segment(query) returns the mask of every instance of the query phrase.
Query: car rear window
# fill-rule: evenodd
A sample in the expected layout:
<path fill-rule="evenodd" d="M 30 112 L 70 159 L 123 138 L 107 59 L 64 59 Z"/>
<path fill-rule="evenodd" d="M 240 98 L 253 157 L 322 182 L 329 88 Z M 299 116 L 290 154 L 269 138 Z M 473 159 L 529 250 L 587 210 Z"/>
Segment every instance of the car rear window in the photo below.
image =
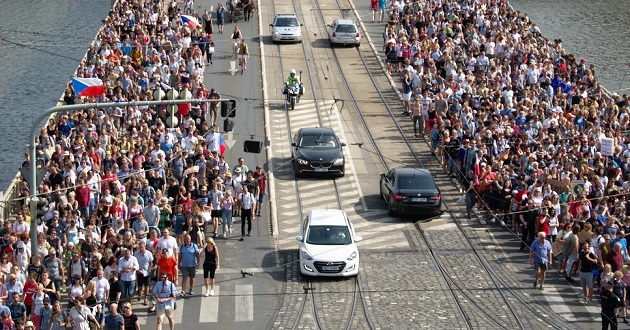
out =
<path fill-rule="evenodd" d="M 311 226 L 309 229 L 308 235 L 306 239 L 306 243 L 316 245 L 344 245 L 351 244 L 352 241 L 348 227 L 344 226 Z"/>
<path fill-rule="evenodd" d="M 398 176 L 398 188 L 403 189 L 435 189 L 435 186 L 431 178 L 423 175 L 407 175 L 403 176 Z"/>
<path fill-rule="evenodd" d="M 337 25 L 336 32 L 341 33 L 356 33 L 357 30 L 355 26 L 354 25 L 346 24 L 339 24 L 341 25 Z"/>

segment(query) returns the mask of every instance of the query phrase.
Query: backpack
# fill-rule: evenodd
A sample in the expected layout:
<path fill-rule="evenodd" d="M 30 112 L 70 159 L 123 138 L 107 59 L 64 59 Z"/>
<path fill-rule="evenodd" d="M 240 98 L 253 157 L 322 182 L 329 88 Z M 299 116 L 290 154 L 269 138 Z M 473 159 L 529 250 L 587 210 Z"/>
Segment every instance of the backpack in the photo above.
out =
<path fill-rule="evenodd" d="M 574 235 L 576 234 L 572 234 L 574 233 L 570 234 L 566 241 L 564 243 L 562 250 L 562 254 L 566 257 L 570 255 L 571 253 L 572 245 L 571 243 L 573 238 L 578 236 Z"/>

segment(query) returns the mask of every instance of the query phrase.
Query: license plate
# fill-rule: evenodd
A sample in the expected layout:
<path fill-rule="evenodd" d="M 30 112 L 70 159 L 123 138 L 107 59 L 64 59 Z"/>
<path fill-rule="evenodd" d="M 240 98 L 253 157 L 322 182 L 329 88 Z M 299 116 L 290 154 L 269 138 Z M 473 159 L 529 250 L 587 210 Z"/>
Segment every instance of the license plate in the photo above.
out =
<path fill-rule="evenodd" d="M 326 168 L 315 168 L 314 171 L 317 172 L 328 172 L 328 169 Z"/>
<path fill-rule="evenodd" d="M 427 198 L 412 198 L 412 202 L 426 202 L 427 200 Z"/>
<path fill-rule="evenodd" d="M 282 39 L 286 40 L 290 40 L 294 38 L 289 36 L 287 37 L 282 37 Z"/>
<path fill-rule="evenodd" d="M 338 267 L 336 266 L 322 266 L 322 270 L 325 271 L 334 271 L 338 270 Z"/>

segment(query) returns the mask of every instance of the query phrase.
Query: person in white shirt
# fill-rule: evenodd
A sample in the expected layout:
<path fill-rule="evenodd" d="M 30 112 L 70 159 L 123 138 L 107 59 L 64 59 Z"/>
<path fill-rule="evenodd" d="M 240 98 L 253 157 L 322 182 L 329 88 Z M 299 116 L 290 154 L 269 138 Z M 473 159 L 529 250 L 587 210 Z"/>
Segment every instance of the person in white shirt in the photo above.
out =
<path fill-rule="evenodd" d="M 223 192 L 219 188 L 219 182 L 213 182 L 213 188 L 209 195 L 208 193 L 209 199 L 209 205 L 211 208 L 211 214 L 213 230 L 214 236 L 216 237 L 218 230 L 219 219 L 221 218 L 221 214 L 222 210 L 221 206 L 221 202 L 223 199 Z"/>
<path fill-rule="evenodd" d="M 150 276 L 152 264 L 154 258 L 152 253 L 146 249 L 146 242 L 141 240 L 138 243 L 138 250 L 134 252 L 134 257 L 138 260 L 139 270 L 137 274 L 137 285 L 139 293 L 139 297 L 143 298 L 143 303 L 146 304 L 150 289 Z"/>
<path fill-rule="evenodd" d="M 240 240 L 243 241 L 245 234 L 245 226 L 247 222 L 247 236 L 250 236 L 252 224 L 252 220 L 255 216 L 256 203 L 256 199 L 252 193 L 248 191 L 247 186 L 243 186 L 238 198 L 240 202 L 241 210 L 241 232 L 242 236 Z"/>
<path fill-rule="evenodd" d="M 125 249 L 123 252 L 123 257 L 120 258 L 118 262 L 118 271 L 121 283 L 121 298 L 127 302 L 131 303 L 133 297 L 135 293 L 136 283 L 136 271 L 139 270 L 139 264 L 136 258 L 131 255 L 131 250 Z"/>
<path fill-rule="evenodd" d="M 175 238 L 170 236 L 170 231 L 166 228 L 162 230 L 162 237 L 159 238 L 154 253 L 154 255 L 159 251 L 163 249 L 167 249 L 170 255 L 174 256 L 177 260 L 178 251 L 177 242 Z"/>
<path fill-rule="evenodd" d="M 105 303 L 106 303 L 109 297 L 110 285 L 108 280 L 104 276 L 104 270 L 97 270 L 97 276 L 92 279 L 95 283 L 96 297 L 97 302 L 100 306 L 100 310 L 103 311 L 105 307 Z M 104 317 L 104 313 L 97 313 L 99 323 L 103 324 L 102 323 Z"/>
<path fill-rule="evenodd" d="M 218 154 L 220 150 L 220 145 L 221 133 L 217 131 L 216 126 L 212 126 L 210 131 L 206 136 L 206 140 L 208 148 L 210 152 L 216 151 Z"/>

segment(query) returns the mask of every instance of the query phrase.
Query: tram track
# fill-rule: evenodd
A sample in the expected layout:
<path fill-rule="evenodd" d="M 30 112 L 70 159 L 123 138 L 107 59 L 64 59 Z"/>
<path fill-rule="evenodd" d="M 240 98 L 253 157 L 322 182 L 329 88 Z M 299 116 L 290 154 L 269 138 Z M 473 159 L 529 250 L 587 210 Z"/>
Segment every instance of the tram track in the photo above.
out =
<path fill-rule="evenodd" d="M 458 232 L 467 244 L 465 250 L 471 252 L 475 261 L 475 267 L 485 274 L 485 283 L 476 283 L 476 287 L 480 285 L 486 290 L 492 291 L 494 297 L 502 301 L 504 307 L 502 311 L 495 310 L 496 302 L 492 301 L 491 305 L 483 304 L 489 301 L 486 297 L 475 295 L 475 288 L 470 285 L 471 281 L 464 276 L 452 276 L 451 270 L 445 264 L 444 259 L 449 258 L 442 247 L 432 243 L 436 241 L 444 243 L 443 239 L 430 236 L 442 234 L 435 231 L 426 231 L 416 222 L 416 227 L 428 249 L 430 258 L 441 276 L 444 283 L 457 311 L 461 316 L 467 329 L 496 327 L 504 329 L 525 329 L 530 326 L 520 320 L 528 315 L 517 312 L 516 303 L 523 311 L 532 312 L 539 315 L 540 311 L 535 309 L 522 299 L 500 278 L 476 248 L 455 213 L 463 211 L 461 206 L 452 206 L 448 201 L 442 201 L 446 210 L 446 214 L 456 226 Z M 393 124 L 407 146 L 417 166 L 428 169 L 435 174 L 443 174 L 443 169 L 431 156 L 427 157 L 426 152 L 422 158 L 416 150 L 418 149 L 406 136 L 406 132 L 395 116 L 395 112 L 379 87 L 373 74 L 373 69 L 368 64 L 359 48 L 356 52 L 388 114 Z M 348 96 L 358 118 L 383 166 L 388 169 L 395 165 L 385 157 L 386 151 L 375 138 L 358 104 L 358 100 L 353 93 L 336 49 L 332 49 L 333 58 Z M 555 328 L 566 328 L 563 323 L 548 319 L 539 322 Z M 322 21 L 326 22 L 323 12 L 319 11 Z M 336 0 L 338 7 L 342 9 L 340 1 Z"/>
<path fill-rule="evenodd" d="M 523 329 L 530 327 L 568 328 L 561 322 L 550 319 L 515 293 L 496 273 L 475 247 L 456 214 L 462 210 L 461 206 L 451 204 L 444 200 L 445 217 L 454 225 L 452 231 L 466 246 L 454 252 L 438 242 L 444 242 L 444 231 L 426 230 L 419 224 L 415 224 L 421 241 L 420 251 L 425 250 L 435 275 L 443 286 L 441 290 L 449 299 L 453 311 L 458 314 L 459 328 L 471 329 L 476 328 Z M 328 76 L 339 81 L 336 87 L 348 96 L 345 103 L 350 105 L 357 120 L 349 124 L 364 130 L 367 141 L 366 146 L 385 169 L 401 165 L 402 161 L 393 157 L 386 143 L 391 143 L 390 135 L 394 133 L 409 154 L 404 165 L 423 167 L 438 175 L 436 179 L 438 185 L 453 184 L 444 174 L 441 166 L 421 142 L 407 138 L 406 134 L 412 126 L 408 123 L 399 122 L 395 115 L 400 106 L 400 100 L 394 91 L 392 80 L 384 84 L 382 77 L 376 78 L 372 72 L 381 72 L 378 63 L 366 59 L 361 49 L 351 52 L 355 58 L 353 71 L 349 76 L 342 64 L 347 57 L 340 59 L 336 49 L 317 50 L 327 55 L 326 69 L 331 70 L 329 63 L 334 62 L 332 72 L 327 72 Z M 382 324 L 370 304 L 366 303 L 371 292 L 361 290 L 361 272 L 356 279 L 337 281 L 301 278 L 305 292 L 291 329 L 303 329 L 307 328 L 322 329 L 340 328 L 343 323 L 345 329 L 362 328 L 376 329 L 375 324 Z M 314 38 L 308 33 L 301 46 L 301 53 L 294 52 L 287 55 L 287 50 L 277 45 L 278 62 L 283 74 L 288 71 L 282 58 L 299 58 L 299 63 L 306 66 L 306 76 L 302 76 L 304 84 L 309 87 L 314 103 L 318 126 L 331 123 L 331 114 L 324 112 L 327 106 L 320 94 L 325 88 L 318 76 L 318 63 L 311 67 L 312 58 L 304 43 L 321 44 L 321 38 Z M 376 92 L 375 96 L 385 108 L 385 112 L 373 113 L 358 105 L 366 102 L 354 95 L 352 85 L 365 76 L 361 83 L 372 83 Z M 303 219 L 305 191 L 321 181 L 305 180 L 295 180 L 294 188 L 297 197 L 300 219 Z M 303 122 L 296 111 L 288 111 L 285 103 L 286 123 L 290 144 L 292 133 Z M 336 199 L 338 207 L 343 209 L 338 180 L 334 180 L 332 185 L 328 184 L 319 195 L 327 195 Z M 455 259 L 464 255 L 475 272 L 456 274 L 453 261 L 465 264 Z M 318 27 L 325 32 L 326 19 L 318 2 L 311 1 L 311 12 L 319 12 Z M 379 125 L 388 127 L 386 140 L 383 132 L 375 134 L 372 115 L 380 118 Z M 305 14 L 300 11 L 293 0 L 290 4 L 296 13 L 303 18 Z M 359 64 L 367 74 L 357 78 L 356 74 Z M 357 312 L 361 306 L 364 319 L 359 319 Z M 336 0 L 338 10 L 342 9 L 341 1 Z M 332 84 L 330 80 L 324 80 L 328 85 Z M 274 2 L 271 9 L 276 12 Z M 331 312 L 331 305 L 337 309 Z M 454 194 L 446 197 L 453 199 Z M 497 303 L 503 307 L 497 309 Z"/>
<path fill-rule="evenodd" d="M 352 319 L 346 315 L 355 310 L 357 300 L 352 296 L 348 299 L 348 293 L 347 280 L 336 282 L 301 277 L 304 290 L 304 296 L 301 300 L 299 310 L 290 329 L 302 329 L 306 328 L 321 329 L 337 328 L 331 325 Z M 330 200 L 335 202 L 325 206 L 329 207 L 333 206 L 343 210 L 342 200 L 344 198 L 340 192 L 338 180 L 326 181 L 307 179 L 298 179 L 294 176 L 294 191 L 296 198 L 299 218 L 295 220 L 299 223 L 303 219 L 308 209 L 306 201 L 315 194 L 319 196 L 329 196 Z M 294 47 L 288 51 L 278 44 L 275 48 L 277 53 L 278 67 L 283 75 L 283 82 L 285 78 L 284 74 L 290 69 L 285 66 L 285 58 L 296 58 L 300 57 L 305 59 L 304 64 L 305 71 L 302 77 L 302 81 L 310 90 L 314 103 L 314 112 L 317 118 L 315 126 L 323 127 L 330 123 L 332 119 L 325 120 L 322 108 L 323 102 L 319 99 L 316 86 L 320 85 L 312 79 L 316 76 L 308 58 L 309 54 L 304 41 L 301 45 L 301 56 L 296 56 Z M 304 127 L 304 112 L 296 109 L 290 110 L 286 102 L 284 104 L 286 132 L 289 145 L 293 142 L 292 138 L 299 128 Z M 339 318 L 330 318 L 327 312 L 330 308 L 328 302 L 334 296 L 333 300 L 352 300 L 351 305 L 344 304 L 344 311 Z M 292 159 L 283 163 L 287 174 L 286 167 L 292 166 Z M 299 13 L 296 3 L 291 1 L 295 13 Z M 273 1 L 271 5 L 273 12 L 276 12 L 276 5 Z M 356 295 L 356 291 L 352 289 L 353 294 Z"/>

